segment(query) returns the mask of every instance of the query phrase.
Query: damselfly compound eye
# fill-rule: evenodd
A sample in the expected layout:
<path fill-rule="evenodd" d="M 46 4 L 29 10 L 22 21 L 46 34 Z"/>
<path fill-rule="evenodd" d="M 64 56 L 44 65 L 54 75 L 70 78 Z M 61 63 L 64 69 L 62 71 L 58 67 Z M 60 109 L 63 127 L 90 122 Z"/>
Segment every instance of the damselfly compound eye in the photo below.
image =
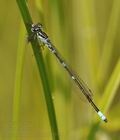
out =
<path fill-rule="evenodd" d="M 39 32 L 40 28 L 41 30 L 41 25 L 37 24 L 32 24 L 31 31 L 34 32 Z"/>
<path fill-rule="evenodd" d="M 38 22 L 38 27 L 41 28 L 43 27 L 43 25 L 39 23 Z"/>

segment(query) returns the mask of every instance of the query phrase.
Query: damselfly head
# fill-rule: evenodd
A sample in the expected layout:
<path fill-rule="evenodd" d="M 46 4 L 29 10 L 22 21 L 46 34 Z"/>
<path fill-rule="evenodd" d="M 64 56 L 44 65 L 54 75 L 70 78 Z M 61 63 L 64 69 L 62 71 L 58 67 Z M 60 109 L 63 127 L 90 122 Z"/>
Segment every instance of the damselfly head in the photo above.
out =
<path fill-rule="evenodd" d="M 34 32 L 39 32 L 42 28 L 42 24 L 38 23 L 36 24 L 32 24 L 31 31 Z"/>

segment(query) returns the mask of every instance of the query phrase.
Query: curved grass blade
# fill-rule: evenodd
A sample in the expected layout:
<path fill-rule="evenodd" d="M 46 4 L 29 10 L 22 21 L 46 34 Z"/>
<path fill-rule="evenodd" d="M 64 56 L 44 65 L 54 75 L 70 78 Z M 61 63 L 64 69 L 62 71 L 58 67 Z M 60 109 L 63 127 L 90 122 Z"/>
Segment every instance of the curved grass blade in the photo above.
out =
<path fill-rule="evenodd" d="M 108 85 L 107 85 L 102 98 L 101 99 L 101 107 L 103 110 L 103 112 L 107 112 L 109 108 L 112 103 L 117 92 L 115 91 L 119 88 L 120 82 L 120 59 L 119 59 L 117 64 L 114 70 L 112 75 L 111 76 L 110 81 L 109 79 Z M 101 122 L 96 122 L 98 123 L 93 124 L 90 131 L 88 138 L 88 140 L 93 140 L 95 139 L 95 135 L 98 129 L 99 129 L 100 123 Z"/>
<path fill-rule="evenodd" d="M 112 103 L 117 92 L 116 92 L 118 88 L 120 85 L 120 57 L 113 72 L 113 74 L 112 74 L 108 84 L 105 90 L 102 98 L 101 99 L 102 103 L 101 101 L 101 108 L 103 108 L 103 111 L 106 112 L 107 112 L 110 107 L 110 106 Z"/>
<path fill-rule="evenodd" d="M 48 114 L 50 122 L 51 129 L 52 133 L 52 136 L 53 140 L 59 140 L 59 137 L 57 124 L 56 120 L 55 111 L 54 107 L 51 93 L 50 88 L 48 81 L 47 75 L 43 59 L 42 54 L 40 51 L 39 45 L 37 41 L 31 41 L 32 47 L 36 61 L 38 67 L 39 73 L 40 77 L 41 75 L 41 80 L 43 85 L 44 93 L 47 106 Z M 27 6 L 25 0 L 16 0 L 19 8 L 25 25 L 28 33 L 30 36 L 31 32 L 31 28 L 28 24 L 28 23 L 32 23 L 32 20 Z"/>

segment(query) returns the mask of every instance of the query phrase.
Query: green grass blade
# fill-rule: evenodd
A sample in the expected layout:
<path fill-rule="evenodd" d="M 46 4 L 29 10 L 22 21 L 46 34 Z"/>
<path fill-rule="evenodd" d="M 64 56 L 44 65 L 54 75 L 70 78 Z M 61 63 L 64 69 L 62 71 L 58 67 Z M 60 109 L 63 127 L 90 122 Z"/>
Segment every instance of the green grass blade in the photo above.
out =
<path fill-rule="evenodd" d="M 120 14 L 120 2 L 119 0 L 115 0 L 114 2 L 113 0 L 113 7 L 111 12 L 110 19 L 108 25 L 107 31 L 106 33 L 105 40 L 104 44 L 103 49 L 101 60 L 100 67 L 98 73 L 98 78 L 100 85 L 103 85 L 108 75 L 107 74 L 109 70 L 110 60 L 111 62 L 112 57 L 113 49 L 115 49 L 114 44 L 114 42 L 118 27 L 117 29 L 118 25 L 119 27 L 119 22 L 118 22 Z"/>
<path fill-rule="evenodd" d="M 95 140 L 95 135 L 99 128 L 99 124 L 101 123 L 95 123 L 94 125 L 93 123 L 89 133 L 87 140 Z"/>
<path fill-rule="evenodd" d="M 109 108 L 112 103 L 117 92 L 116 91 L 118 88 L 120 84 L 120 59 L 119 59 L 117 64 L 113 72 L 113 74 L 112 74 L 107 86 L 105 90 L 102 98 L 101 99 L 101 109 L 104 113 L 108 111 Z M 100 124 L 100 121 L 92 125 L 91 129 L 90 130 L 89 137 L 88 135 L 88 140 L 94 140 L 95 138 L 95 134 L 99 128 Z M 109 122 L 109 119 L 108 120 Z"/>
<path fill-rule="evenodd" d="M 59 137 L 57 123 L 55 114 L 55 110 L 54 107 L 51 93 L 50 88 L 48 81 L 47 73 L 45 67 L 43 59 L 42 54 L 40 51 L 39 45 L 37 41 L 33 41 L 31 42 L 32 46 L 32 47 L 36 61 L 41 79 L 44 91 L 45 98 L 47 106 L 48 114 L 50 122 L 51 129 L 52 133 L 53 140 L 59 140 Z M 17 3 L 19 7 L 24 23 L 28 32 L 29 35 L 31 33 L 30 28 L 27 23 L 32 23 L 32 20 L 27 6 L 25 0 L 17 0 Z"/>
<path fill-rule="evenodd" d="M 25 47 L 25 27 L 24 29 L 23 24 L 21 24 L 20 31 L 20 35 L 18 44 L 17 57 L 16 73 L 15 78 L 15 89 L 14 93 L 13 106 L 13 114 L 12 118 L 13 116 L 12 124 L 13 128 L 12 129 L 12 140 L 16 140 L 19 122 L 19 117 L 20 101 L 21 89 L 22 79 L 23 71 L 24 63 Z"/>
<path fill-rule="evenodd" d="M 81 39 L 82 43 L 82 48 L 84 52 L 84 58 L 81 59 L 86 60 L 86 64 L 88 68 L 89 79 L 90 79 L 92 87 L 96 89 L 95 90 L 98 90 L 95 88 L 97 88 L 96 82 L 97 80 L 95 74 L 96 74 L 99 61 L 99 54 L 97 38 L 96 26 L 96 22 L 94 17 L 95 17 L 93 8 L 94 9 L 95 9 L 94 5 L 94 1 L 90 2 L 89 2 L 86 0 L 82 1 L 80 3 L 81 22 L 81 30 L 82 34 L 81 32 L 82 40 Z M 86 73 L 86 69 L 85 67 L 85 71 Z"/>
<path fill-rule="evenodd" d="M 109 22 L 108 27 L 106 34 L 104 45 L 103 52 L 101 59 L 100 67 L 98 73 L 98 78 L 100 86 L 104 84 L 105 78 L 108 76 L 106 76 L 109 69 L 108 70 L 112 56 L 112 54 L 114 47 L 113 43 L 114 43 L 115 36 L 117 31 L 118 23 L 119 23 L 118 21 L 120 13 L 120 1 L 118 0 L 115 1 L 113 1 L 113 6 Z M 111 75 L 110 80 L 109 80 L 107 85 L 104 91 L 103 95 L 101 99 L 100 107 L 101 109 L 104 113 L 107 112 L 110 107 L 110 106 L 113 102 L 115 96 L 117 92 L 116 91 L 118 88 L 120 84 L 120 59 L 119 59 L 115 68 L 114 69 L 113 73 Z M 95 139 L 95 135 L 96 133 L 99 129 L 100 125 L 100 121 L 97 123 L 93 124 L 91 128 L 88 136 L 88 140 L 93 140 Z M 109 117 L 108 120 L 109 122 Z"/>
<path fill-rule="evenodd" d="M 112 103 L 117 92 L 116 92 L 120 84 L 120 57 L 115 68 L 112 75 L 111 76 L 110 81 L 109 79 L 108 85 L 107 85 L 102 98 L 101 100 L 102 102 L 101 103 L 101 107 L 105 113 L 106 112 L 107 112 L 109 108 Z"/>

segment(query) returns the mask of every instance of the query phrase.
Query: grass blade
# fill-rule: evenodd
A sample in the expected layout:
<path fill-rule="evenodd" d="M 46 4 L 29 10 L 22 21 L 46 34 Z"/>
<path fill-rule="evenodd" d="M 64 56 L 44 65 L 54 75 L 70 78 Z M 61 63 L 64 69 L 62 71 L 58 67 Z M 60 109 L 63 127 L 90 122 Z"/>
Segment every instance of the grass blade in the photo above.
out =
<path fill-rule="evenodd" d="M 112 75 L 111 76 L 110 81 L 109 79 L 108 85 L 107 85 L 102 98 L 101 100 L 102 102 L 101 103 L 101 107 L 105 113 L 106 112 L 107 112 L 109 108 L 112 103 L 117 92 L 116 92 L 120 84 L 120 57 L 115 68 Z"/>
<path fill-rule="evenodd" d="M 113 49 L 115 49 L 113 44 L 114 42 L 117 31 L 117 28 L 119 24 L 118 19 L 119 21 L 120 11 L 120 2 L 119 0 L 115 0 L 114 2 L 113 0 L 113 7 L 111 12 L 110 19 L 108 24 L 108 28 L 106 33 L 105 40 L 104 44 L 103 49 L 101 60 L 100 67 L 98 72 L 98 76 L 99 84 L 102 86 L 106 80 L 108 76 L 108 74 L 110 62 L 112 58 Z"/>
<path fill-rule="evenodd" d="M 18 44 L 17 57 L 16 73 L 15 78 L 15 89 L 14 93 L 13 106 L 13 113 L 12 128 L 12 140 L 16 140 L 18 128 L 19 122 L 19 117 L 20 101 L 21 89 L 22 79 L 23 71 L 24 63 L 25 47 L 25 27 L 24 29 L 23 24 L 21 24 L 20 31 L 20 35 Z"/>
<path fill-rule="evenodd" d="M 109 108 L 112 103 L 117 92 L 116 91 L 118 88 L 120 84 L 120 59 L 119 59 L 117 64 L 113 72 L 113 74 L 112 74 L 108 84 L 105 90 L 102 98 L 101 99 L 101 109 L 104 111 L 102 112 L 107 112 Z M 88 135 L 88 140 L 93 140 L 95 139 L 95 135 L 97 131 L 98 130 L 100 125 L 100 121 L 92 125 L 91 129 L 90 130 L 89 137 Z M 108 120 L 109 122 L 109 119 Z"/>
<path fill-rule="evenodd" d="M 37 41 L 33 41 L 31 42 L 32 46 L 32 47 L 36 61 L 38 67 L 39 73 L 40 77 L 41 75 L 41 80 L 43 85 L 44 93 L 47 106 L 48 114 L 50 122 L 51 129 L 52 133 L 53 140 L 59 140 L 58 129 L 56 120 L 55 111 L 54 107 L 51 93 L 50 88 L 48 81 L 47 75 L 43 59 L 42 54 L 40 51 L 38 42 Z M 29 35 L 31 33 L 30 26 L 29 28 L 28 23 L 32 23 L 32 20 L 27 6 L 25 0 L 17 0 L 17 3 L 19 8 L 25 25 Z"/>
<path fill-rule="evenodd" d="M 95 74 L 97 71 L 97 67 L 99 66 L 97 66 L 99 62 L 99 54 L 97 38 L 96 26 L 96 22 L 94 16 L 95 18 L 94 11 L 93 9 L 95 8 L 94 5 L 94 1 L 90 2 L 89 2 L 86 0 L 82 0 L 80 5 L 81 20 L 80 23 L 81 21 L 82 41 L 81 39 L 82 43 L 82 48 L 84 52 L 84 58 L 81 59 L 86 60 L 86 65 L 88 66 L 88 70 L 89 78 L 91 82 L 91 84 L 95 91 L 97 90 L 97 84 L 96 86 L 97 80 Z M 86 69 L 85 70 L 86 72 Z"/>

